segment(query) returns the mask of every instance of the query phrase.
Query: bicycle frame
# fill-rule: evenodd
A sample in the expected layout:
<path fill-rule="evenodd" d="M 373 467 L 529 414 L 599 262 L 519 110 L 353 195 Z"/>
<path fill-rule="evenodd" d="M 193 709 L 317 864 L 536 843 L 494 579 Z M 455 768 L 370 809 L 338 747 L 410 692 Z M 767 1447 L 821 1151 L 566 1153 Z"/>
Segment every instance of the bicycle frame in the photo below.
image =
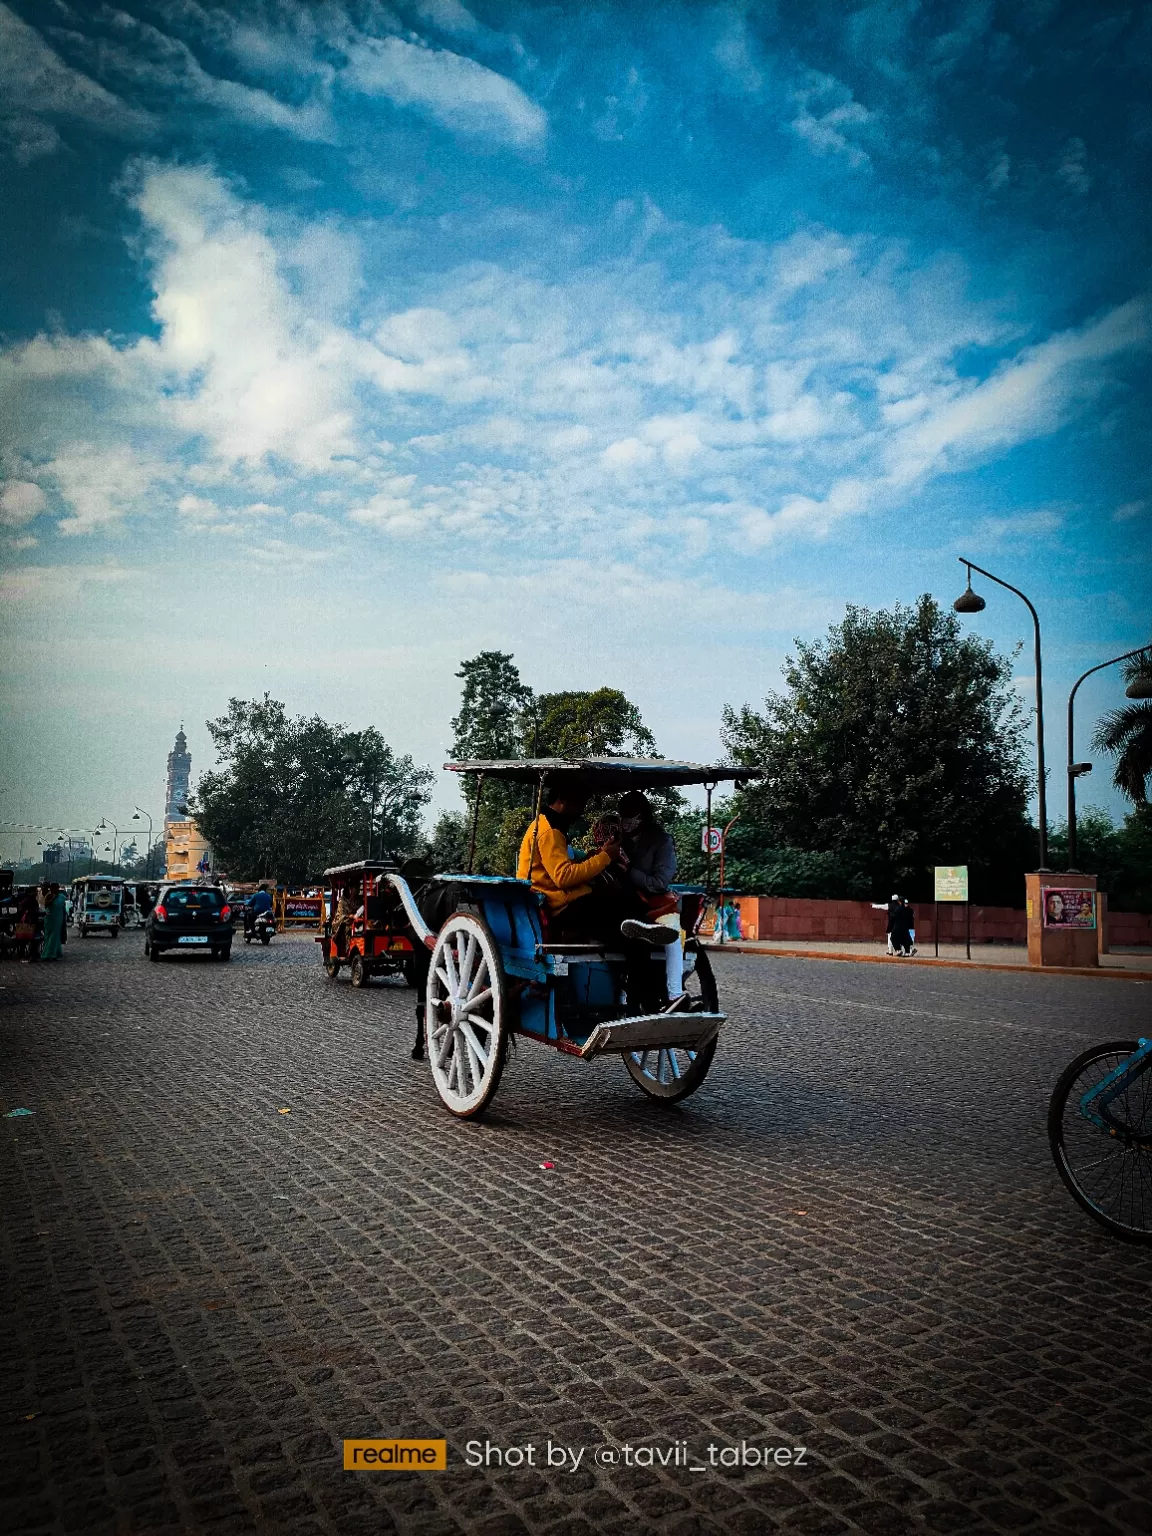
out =
<path fill-rule="evenodd" d="M 1152 1038 L 1139 1040 L 1139 1049 L 1125 1061 L 1121 1063 L 1099 1083 L 1082 1096 L 1079 1103 L 1080 1114 L 1114 1138 L 1119 1138 L 1127 1144 L 1143 1147 L 1152 1145 L 1152 1136 L 1134 1136 L 1130 1129 L 1114 1120 L 1109 1112 L 1110 1106 L 1134 1081 L 1152 1068 Z"/>

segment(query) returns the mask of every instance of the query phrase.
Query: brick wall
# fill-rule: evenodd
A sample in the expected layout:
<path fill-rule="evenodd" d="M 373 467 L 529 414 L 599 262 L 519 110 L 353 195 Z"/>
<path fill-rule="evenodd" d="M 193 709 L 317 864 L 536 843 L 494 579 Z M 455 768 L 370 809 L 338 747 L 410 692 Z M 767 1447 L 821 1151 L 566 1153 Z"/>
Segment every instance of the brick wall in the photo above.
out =
<path fill-rule="evenodd" d="M 884 942 L 887 914 L 865 902 L 756 897 L 739 897 L 734 900 L 741 913 L 741 928 L 746 938 L 856 942 L 874 940 Z M 1023 909 L 975 906 L 971 910 L 971 934 L 973 942 L 995 942 L 1026 943 L 1026 918 Z M 965 933 L 965 910 L 963 904 L 942 904 L 938 907 L 941 942 L 964 942 Z M 933 941 L 934 904 L 914 904 L 918 945 Z M 1112 942 L 1138 942 L 1118 939 L 1113 929 Z"/>
<path fill-rule="evenodd" d="M 1107 916 L 1107 934 L 1110 947 L 1141 946 L 1152 946 L 1152 915 L 1136 913 L 1117 912 L 1110 909 Z"/>

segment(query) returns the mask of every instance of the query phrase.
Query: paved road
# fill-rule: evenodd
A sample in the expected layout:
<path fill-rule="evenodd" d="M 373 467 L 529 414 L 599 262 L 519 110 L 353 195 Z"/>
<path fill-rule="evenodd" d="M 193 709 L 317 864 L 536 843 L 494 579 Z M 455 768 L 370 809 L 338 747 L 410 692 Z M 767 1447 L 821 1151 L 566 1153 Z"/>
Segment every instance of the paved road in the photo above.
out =
<path fill-rule="evenodd" d="M 711 1076 L 695 1099 L 671 1111 L 644 1101 L 616 1062 L 584 1066 L 527 1043 L 512 1058 L 490 1119 L 481 1126 L 454 1123 L 435 1100 L 426 1068 L 408 1060 L 413 994 L 388 984 L 366 993 L 326 981 L 305 938 L 238 952 L 229 967 L 183 956 L 150 966 L 128 937 L 72 943 L 62 965 L 0 968 L 0 1043 L 4 1103 L 35 1114 L 0 1122 L 3 1265 L 0 1401 L 4 1446 L 0 1517 L 2 1531 L 147 1531 L 618 1533 L 1149 1531 L 1152 1527 L 1149 1451 L 1150 1257 L 1099 1234 L 1057 1185 L 1043 1135 L 1045 1100 L 1060 1066 L 1086 1043 L 1147 1028 L 1152 987 L 1142 984 L 726 956 L 718 964 L 731 1019 Z M 445 1474 L 343 1473 L 344 1436 L 447 1436 L 451 1466 Z M 544 1452 L 548 1441 L 586 1451 L 577 1469 L 466 1465 L 468 1441 Z M 801 1465 L 726 1466 L 743 1444 L 746 1462 L 766 1448 L 805 1449 Z M 681 1441 L 704 1472 L 642 1464 Z M 594 1447 L 615 1449 L 621 1465 L 593 1465 Z"/>

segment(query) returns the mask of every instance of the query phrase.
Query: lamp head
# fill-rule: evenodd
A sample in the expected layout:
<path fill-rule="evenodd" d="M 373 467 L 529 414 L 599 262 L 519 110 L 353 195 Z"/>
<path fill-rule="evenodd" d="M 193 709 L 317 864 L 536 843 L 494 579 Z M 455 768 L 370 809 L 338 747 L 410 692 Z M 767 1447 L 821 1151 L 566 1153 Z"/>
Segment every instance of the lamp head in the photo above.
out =
<path fill-rule="evenodd" d="M 1068 765 L 1068 773 L 1071 778 L 1078 778 L 1086 775 L 1092 772 L 1094 766 L 1089 762 L 1082 762 Z"/>
<path fill-rule="evenodd" d="M 968 614 L 974 614 L 983 611 L 986 606 L 986 601 L 973 590 L 969 581 L 968 588 L 954 601 L 953 608 L 957 613 Z"/>

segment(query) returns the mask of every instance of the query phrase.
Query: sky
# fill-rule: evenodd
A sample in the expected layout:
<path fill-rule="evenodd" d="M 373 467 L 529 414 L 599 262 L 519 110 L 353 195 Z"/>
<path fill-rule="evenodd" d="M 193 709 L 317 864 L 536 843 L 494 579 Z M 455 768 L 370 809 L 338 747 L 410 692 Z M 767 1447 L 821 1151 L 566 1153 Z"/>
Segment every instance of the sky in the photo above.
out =
<path fill-rule="evenodd" d="M 0 688 L 0 822 L 79 828 L 161 811 L 166 753 L 183 722 L 197 774 L 212 761 L 205 720 L 265 690 L 297 711 L 379 728 L 396 750 L 437 768 L 446 759 L 461 660 L 487 647 L 511 652 L 536 690 L 616 685 L 638 703 L 666 756 L 716 756 L 723 704 L 756 703 L 775 687 L 793 638 L 816 638 L 853 603 L 875 608 L 958 595 L 964 555 L 1027 591 L 1042 615 L 1052 811 L 1063 806 L 1064 702 L 1077 674 L 1152 634 L 1148 170 L 1152 136 L 1152 7 L 1049 0 L 566 4 L 133 0 L 126 4 L 0 3 Z M 966 623 L 1018 657 L 1018 688 L 1032 701 L 1031 621 L 1018 598 L 984 581 L 987 611 Z M 1115 668 L 1080 690 L 1077 757 L 1099 712 L 1123 699 Z M 1122 810 L 1101 760 L 1080 800 Z M 456 804 L 454 785 L 439 777 L 437 804 Z"/>

